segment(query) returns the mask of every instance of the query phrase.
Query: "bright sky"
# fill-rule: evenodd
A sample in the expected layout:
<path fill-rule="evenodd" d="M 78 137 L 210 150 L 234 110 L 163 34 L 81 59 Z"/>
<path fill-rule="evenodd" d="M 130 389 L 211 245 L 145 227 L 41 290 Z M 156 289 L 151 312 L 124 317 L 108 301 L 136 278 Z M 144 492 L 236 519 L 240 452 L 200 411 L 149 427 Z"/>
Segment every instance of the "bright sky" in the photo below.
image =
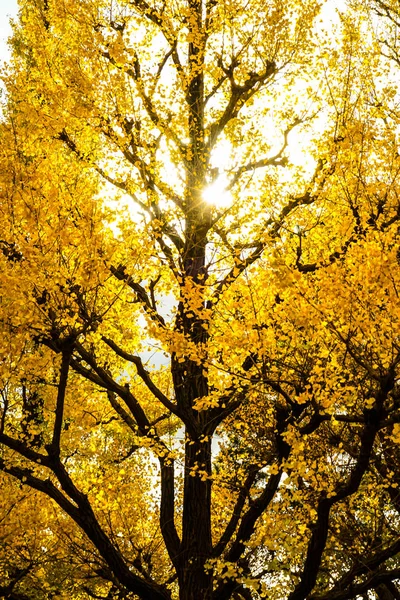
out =
<path fill-rule="evenodd" d="M 0 62 L 8 59 L 9 55 L 6 43 L 7 39 L 11 33 L 9 22 L 10 18 L 16 17 L 18 9 L 17 0 L 0 0 Z"/>

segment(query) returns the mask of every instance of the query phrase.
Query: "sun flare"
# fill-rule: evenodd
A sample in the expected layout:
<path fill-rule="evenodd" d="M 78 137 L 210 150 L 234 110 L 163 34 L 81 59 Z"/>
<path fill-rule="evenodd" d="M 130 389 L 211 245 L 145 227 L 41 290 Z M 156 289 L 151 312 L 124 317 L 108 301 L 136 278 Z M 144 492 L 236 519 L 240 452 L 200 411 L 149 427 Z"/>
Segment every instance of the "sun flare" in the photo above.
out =
<path fill-rule="evenodd" d="M 216 180 L 205 188 L 203 192 L 203 197 L 206 202 L 211 205 L 218 207 L 224 208 L 229 207 L 232 203 L 232 196 L 229 190 L 227 189 L 228 183 L 227 177 L 224 175 L 220 175 Z"/>

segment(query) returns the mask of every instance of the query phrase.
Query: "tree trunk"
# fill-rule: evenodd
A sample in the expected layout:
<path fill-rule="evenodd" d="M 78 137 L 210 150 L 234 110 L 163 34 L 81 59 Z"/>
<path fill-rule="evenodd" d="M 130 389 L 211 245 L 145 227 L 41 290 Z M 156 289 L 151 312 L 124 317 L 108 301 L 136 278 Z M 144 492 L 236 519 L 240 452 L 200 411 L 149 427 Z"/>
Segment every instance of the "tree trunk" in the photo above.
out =
<path fill-rule="evenodd" d="M 180 600 L 210 600 L 212 596 L 212 572 L 205 570 L 205 563 L 210 556 L 212 547 L 211 532 L 211 441 L 207 440 L 203 442 L 187 438 L 185 458 L 185 474 L 182 531 L 182 569 L 179 577 L 180 583 Z"/>

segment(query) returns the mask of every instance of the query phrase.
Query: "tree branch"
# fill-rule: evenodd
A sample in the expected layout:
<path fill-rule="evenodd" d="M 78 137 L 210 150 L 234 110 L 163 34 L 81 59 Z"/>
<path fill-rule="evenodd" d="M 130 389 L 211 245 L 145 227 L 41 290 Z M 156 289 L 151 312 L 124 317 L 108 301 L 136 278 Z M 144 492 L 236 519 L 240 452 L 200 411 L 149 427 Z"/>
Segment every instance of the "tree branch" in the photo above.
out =
<path fill-rule="evenodd" d="M 156 322 L 164 327 L 165 325 L 165 320 L 158 312 L 154 310 L 150 299 L 146 291 L 141 285 L 134 281 L 130 275 L 126 273 L 125 268 L 122 264 L 117 267 L 111 266 L 110 268 L 111 272 L 115 277 L 121 281 L 123 281 L 134 291 L 138 301 L 142 303 L 144 308 L 151 318 Z"/>
<path fill-rule="evenodd" d="M 52 440 L 47 448 L 50 453 L 59 456 L 60 454 L 60 441 L 64 415 L 64 406 L 70 363 L 72 352 L 72 346 L 71 345 L 62 350 L 62 358 L 58 385 L 56 405 L 55 418 Z"/>
<path fill-rule="evenodd" d="M 366 419 L 366 423 L 361 435 L 360 449 L 356 463 L 347 482 L 339 485 L 334 495 L 328 498 L 323 495 L 319 500 L 317 512 L 317 521 L 313 526 L 310 540 L 308 546 L 306 558 L 300 580 L 293 591 L 289 596 L 287 600 L 304 600 L 310 593 L 315 585 L 322 557 L 327 541 L 330 512 L 332 506 L 356 492 L 369 465 L 373 446 L 378 429 L 384 401 L 390 388 L 389 384 L 378 396 L 375 402 L 374 413 L 374 418 Z"/>
<path fill-rule="evenodd" d="M 310 600 L 349 600 L 358 597 L 375 588 L 380 584 L 394 581 L 400 579 L 400 568 L 399 568 L 388 571 L 380 572 L 371 574 L 363 583 L 351 583 L 346 590 L 330 591 L 325 594 L 320 594 L 310 595 Z"/>
<path fill-rule="evenodd" d="M 219 557 L 225 549 L 233 535 L 239 522 L 246 499 L 248 499 L 250 490 L 255 481 L 260 469 L 258 466 L 253 466 L 249 469 L 249 473 L 244 483 L 241 487 L 230 519 L 224 531 L 216 545 L 214 546 L 212 554 L 213 557 Z"/>
<path fill-rule="evenodd" d="M 238 85 L 234 79 L 234 69 L 236 65 L 235 61 L 227 68 L 223 68 L 230 81 L 231 87 L 231 93 L 230 98 L 226 106 L 224 111 L 218 121 L 211 124 L 208 142 L 209 153 L 214 146 L 218 137 L 222 132 L 229 121 L 237 116 L 240 110 L 246 103 L 261 87 L 266 80 L 276 74 L 278 70 L 276 66 L 275 62 L 268 62 L 263 73 L 249 73 L 249 77 L 244 85 Z"/>
<path fill-rule="evenodd" d="M 140 357 L 131 354 L 125 351 L 109 338 L 103 336 L 102 339 L 117 355 L 126 360 L 135 364 L 138 374 L 147 387 L 158 400 L 170 411 L 177 416 L 181 418 L 178 407 L 169 400 L 153 382 L 148 372 L 144 367 L 143 363 Z"/>

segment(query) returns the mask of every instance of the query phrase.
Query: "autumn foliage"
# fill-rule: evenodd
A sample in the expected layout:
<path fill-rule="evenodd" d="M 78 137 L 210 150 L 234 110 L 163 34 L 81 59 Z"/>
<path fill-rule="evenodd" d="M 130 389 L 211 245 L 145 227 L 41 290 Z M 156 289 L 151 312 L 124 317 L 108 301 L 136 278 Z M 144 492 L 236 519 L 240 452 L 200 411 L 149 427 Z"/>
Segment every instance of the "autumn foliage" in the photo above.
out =
<path fill-rule="evenodd" d="M 13 32 L 11 62 L 3 72 L 6 97 L 0 129 L 0 483 L 0 597 L 12 600 L 122 599 L 165 600 L 301 600 L 400 599 L 400 560 L 400 274 L 399 45 L 400 10 L 395 0 L 342 4 L 312 0 L 23 0 Z"/>

